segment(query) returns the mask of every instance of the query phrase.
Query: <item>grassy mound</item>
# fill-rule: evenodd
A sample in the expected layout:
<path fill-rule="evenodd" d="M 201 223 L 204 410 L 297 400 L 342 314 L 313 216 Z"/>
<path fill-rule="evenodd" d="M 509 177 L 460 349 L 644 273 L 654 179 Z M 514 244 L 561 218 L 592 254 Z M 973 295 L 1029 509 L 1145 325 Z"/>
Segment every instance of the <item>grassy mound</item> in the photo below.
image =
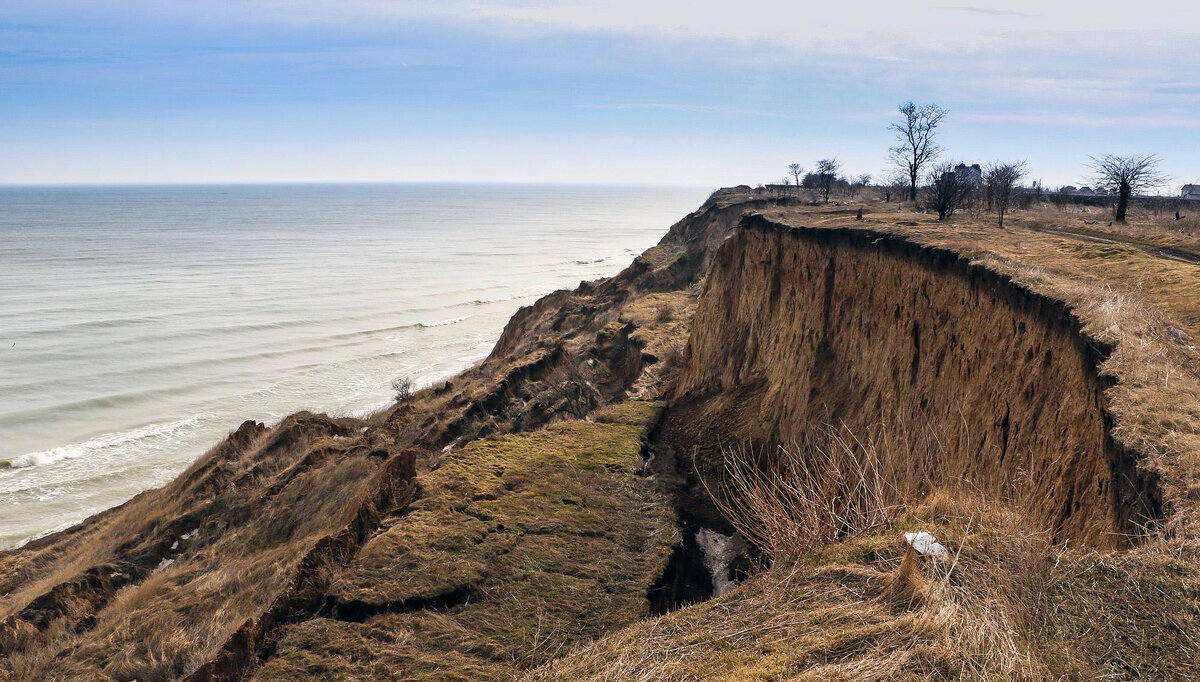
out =
<path fill-rule="evenodd" d="M 405 514 L 379 530 L 329 588 L 329 604 L 323 616 L 288 627 L 273 656 L 258 672 L 258 679 L 370 679 L 399 675 L 406 679 L 499 679 L 546 661 L 573 645 L 648 617 L 647 590 L 665 566 L 679 535 L 670 498 L 654 479 L 641 476 L 643 441 L 662 408 L 656 403 L 633 401 L 601 411 L 593 421 L 561 421 L 541 431 L 475 442 L 436 461 L 419 479 L 423 493 Z"/>

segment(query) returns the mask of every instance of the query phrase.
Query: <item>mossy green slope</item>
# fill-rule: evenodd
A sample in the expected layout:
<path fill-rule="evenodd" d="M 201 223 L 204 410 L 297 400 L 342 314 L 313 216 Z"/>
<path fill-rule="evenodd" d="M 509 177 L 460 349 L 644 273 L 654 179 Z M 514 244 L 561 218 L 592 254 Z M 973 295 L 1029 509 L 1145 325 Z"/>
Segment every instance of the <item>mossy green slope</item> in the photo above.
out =
<path fill-rule="evenodd" d="M 593 421 L 561 421 L 541 431 L 474 442 L 462 450 L 443 455 L 420 480 L 423 495 L 401 516 L 374 536 L 330 587 L 328 616 L 289 626 L 274 655 L 259 671 L 258 679 L 418 679 L 465 680 L 506 678 L 546 661 L 571 646 L 648 617 L 647 589 L 663 570 L 680 536 L 670 496 L 653 478 L 642 476 L 642 446 L 661 409 L 660 404 L 632 401 L 602 410 Z"/>

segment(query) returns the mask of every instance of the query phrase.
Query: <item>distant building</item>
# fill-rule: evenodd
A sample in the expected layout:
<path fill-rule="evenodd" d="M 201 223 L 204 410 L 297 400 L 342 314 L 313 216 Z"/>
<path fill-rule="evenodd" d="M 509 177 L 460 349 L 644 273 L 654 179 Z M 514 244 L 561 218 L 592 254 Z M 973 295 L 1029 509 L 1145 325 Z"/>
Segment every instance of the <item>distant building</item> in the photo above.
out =
<path fill-rule="evenodd" d="M 1077 196 L 1096 196 L 1098 192 L 1087 186 L 1077 188 L 1068 184 L 1060 189 L 1060 193 Z"/>
<path fill-rule="evenodd" d="M 982 187 L 983 183 L 983 174 L 980 164 L 973 164 L 969 166 L 964 163 L 961 163 L 955 167 L 954 171 L 960 178 L 964 178 L 970 184 L 977 187 Z"/>
<path fill-rule="evenodd" d="M 1180 195 L 1182 199 L 1189 200 L 1200 200 L 1200 185 L 1196 184 L 1188 184 L 1183 186 Z"/>

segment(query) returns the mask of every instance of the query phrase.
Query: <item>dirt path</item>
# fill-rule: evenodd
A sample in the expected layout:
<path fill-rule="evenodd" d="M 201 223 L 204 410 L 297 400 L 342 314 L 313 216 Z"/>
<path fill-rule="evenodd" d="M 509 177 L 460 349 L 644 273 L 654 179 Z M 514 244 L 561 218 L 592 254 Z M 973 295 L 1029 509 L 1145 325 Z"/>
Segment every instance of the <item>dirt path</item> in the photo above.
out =
<path fill-rule="evenodd" d="M 1124 246 L 1142 251 L 1157 257 L 1200 266 L 1200 257 L 1185 251 L 1164 247 L 1155 246 L 1111 238 L 1100 237 L 1057 228 L 1044 227 L 1042 228 L 1031 228 L 1036 231 L 1099 243 Z"/>

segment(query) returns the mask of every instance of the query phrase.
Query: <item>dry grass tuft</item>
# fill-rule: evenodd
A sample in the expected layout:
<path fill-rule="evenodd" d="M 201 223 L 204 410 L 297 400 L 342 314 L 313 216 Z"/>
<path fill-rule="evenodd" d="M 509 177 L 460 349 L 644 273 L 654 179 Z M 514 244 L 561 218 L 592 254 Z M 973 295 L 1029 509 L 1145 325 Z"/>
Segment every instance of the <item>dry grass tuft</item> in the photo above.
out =
<path fill-rule="evenodd" d="M 823 430 L 824 439 L 806 449 L 796 444 L 780 450 L 776 456 L 768 457 L 744 447 L 727 449 L 723 452 L 722 469 L 717 477 L 703 477 L 702 482 L 726 519 L 772 561 L 790 558 L 816 545 L 867 532 L 887 525 L 896 511 L 901 497 L 899 477 L 891 464 L 896 458 L 882 457 L 874 440 L 864 441 L 828 425 Z"/>
<path fill-rule="evenodd" d="M 910 544 L 899 566 L 886 582 L 880 597 L 884 601 L 894 608 L 907 610 L 924 605 L 928 599 L 929 585 L 919 570 L 917 552 Z"/>

